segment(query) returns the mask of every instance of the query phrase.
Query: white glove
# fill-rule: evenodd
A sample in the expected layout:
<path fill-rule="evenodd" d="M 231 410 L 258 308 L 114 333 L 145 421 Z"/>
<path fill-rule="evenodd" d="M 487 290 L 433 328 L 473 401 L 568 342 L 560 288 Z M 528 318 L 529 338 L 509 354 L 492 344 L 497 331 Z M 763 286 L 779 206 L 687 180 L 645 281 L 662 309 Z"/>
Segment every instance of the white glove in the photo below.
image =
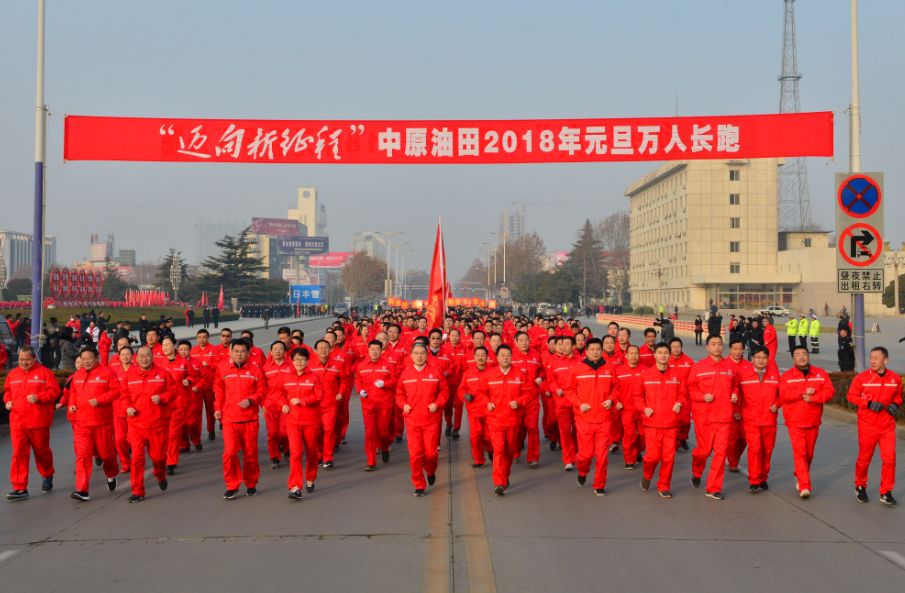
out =
<path fill-rule="evenodd" d="M 360 393 L 360 397 L 365 398 L 368 396 L 367 392 L 363 390 L 361 390 Z"/>
<path fill-rule="evenodd" d="M 384 381 L 378 379 L 378 380 L 375 381 L 374 384 L 377 388 L 381 389 L 383 388 L 385 384 Z"/>

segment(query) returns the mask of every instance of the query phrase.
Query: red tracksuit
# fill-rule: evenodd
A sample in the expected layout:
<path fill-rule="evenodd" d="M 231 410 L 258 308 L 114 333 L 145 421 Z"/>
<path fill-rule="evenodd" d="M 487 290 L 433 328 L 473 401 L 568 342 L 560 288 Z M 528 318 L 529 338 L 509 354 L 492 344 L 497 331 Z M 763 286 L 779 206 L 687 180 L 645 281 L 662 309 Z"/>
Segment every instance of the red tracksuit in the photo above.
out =
<path fill-rule="evenodd" d="M 896 423 L 893 415 L 886 410 L 892 404 L 901 407 L 903 403 L 901 377 L 887 368 L 882 376 L 873 370 L 868 369 L 857 375 L 851 384 L 847 397 L 848 401 L 858 407 L 858 437 L 859 451 L 855 467 L 855 487 L 867 487 L 868 471 L 875 449 L 879 445 L 882 465 L 880 487 L 880 494 L 893 491 L 895 483 L 896 459 Z M 883 408 L 879 411 L 873 411 L 868 407 L 872 402 L 878 402 Z"/>
<path fill-rule="evenodd" d="M 778 347 L 778 338 L 776 328 L 772 325 L 764 325 L 763 332 L 764 346 L 768 349 L 770 362 L 770 366 L 775 366 L 775 359 Z"/>
<path fill-rule="evenodd" d="M 645 343 L 639 347 L 639 366 L 643 366 L 649 368 L 655 366 L 654 353 L 652 348 Z"/>
<path fill-rule="evenodd" d="M 647 368 L 640 365 L 632 367 L 626 363 L 616 367 L 614 372 L 619 383 L 620 394 L 623 407 L 618 416 L 623 428 L 622 433 L 622 444 L 624 464 L 637 464 L 639 455 L 645 450 L 645 432 L 642 412 L 637 408 L 633 399 L 633 394 L 640 388 L 642 373 Z M 611 438 L 614 431 L 611 430 Z"/>
<path fill-rule="evenodd" d="M 681 422 L 681 409 L 677 414 L 674 409 L 676 403 L 682 404 L 682 408 L 688 407 L 689 403 L 685 384 L 676 368 L 668 366 L 666 371 L 661 371 L 656 366 L 643 370 L 640 381 L 636 383 L 634 395 L 634 407 L 641 411 L 644 425 L 646 450 L 643 462 L 643 478 L 650 481 L 658 464 L 660 468 L 657 486 L 658 491 L 669 491 L 670 489 L 676 451 L 675 443 Z M 654 412 L 648 417 L 643 411 L 648 407 Z"/>
<path fill-rule="evenodd" d="M 488 391 L 487 424 L 494 452 L 492 478 L 495 486 L 508 488 L 513 460 L 519 451 L 518 432 L 522 420 L 517 409 L 528 405 L 535 392 L 528 382 L 528 378 L 525 372 L 511 365 L 508 370 L 504 371 L 498 367 L 493 369 L 487 376 L 486 383 Z M 518 407 L 514 410 L 510 405 L 514 400 Z"/>
<path fill-rule="evenodd" d="M 572 369 L 577 362 L 573 358 L 565 359 L 558 355 L 551 359 L 547 369 L 547 375 L 550 389 L 555 403 L 559 440 L 562 450 L 562 461 L 564 465 L 576 463 L 577 450 L 573 410 L 571 404 L 565 396 L 565 392 L 563 386 L 568 384 Z"/>
<path fill-rule="evenodd" d="M 322 362 L 316 354 L 309 359 L 307 367 L 320 378 L 323 392 L 323 397 L 320 410 L 322 415 L 322 431 L 321 460 L 325 463 L 332 462 L 337 441 L 336 437 L 337 411 L 340 403 L 335 397 L 340 394 L 341 384 L 341 371 L 336 365 L 334 360 L 328 357 L 327 362 Z"/>
<path fill-rule="evenodd" d="M 174 466 L 178 465 L 183 432 L 187 423 L 188 412 L 192 406 L 192 400 L 196 395 L 191 389 L 200 382 L 200 374 L 197 367 L 189 360 L 177 354 L 173 359 L 166 359 L 162 366 L 168 371 L 173 379 L 174 387 L 174 396 L 168 405 L 169 409 L 169 422 L 167 442 L 167 465 Z"/>
<path fill-rule="evenodd" d="M 290 410 L 285 420 L 286 431 L 289 443 L 288 453 L 290 465 L 288 484 L 290 491 L 303 486 L 302 464 L 303 447 L 305 458 L 304 480 L 313 483 L 317 477 L 323 427 L 321 408 L 322 402 L 325 396 L 319 376 L 307 367 L 301 374 L 293 367 L 289 374 L 280 373 L 279 377 L 282 381 L 276 403 L 282 412 L 282 406 L 288 405 Z"/>
<path fill-rule="evenodd" d="M 451 426 L 453 430 L 457 431 L 461 429 L 463 410 L 463 403 L 458 394 L 459 389 L 466 366 L 465 361 L 467 357 L 464 345 L 460 342 L 455 347 L 447 342 L 441 347 L 441 352 L 450 362 L 450 374 L 448 378 L 450 397 L 444 409 L 444 418 L 447 426 Z"/>
<path fill-rule="evenodd" d="M 391 342 L 387 342 L 384 353 L 384 355 L 395 360 L 397 365 L 396 367 L 397 379 L 404 369 L 405 359 L 408 357 L 409 351 L 401 337 L 395 343 Z M 404 431 L 404 421 L 401 409 L 395 406 L 393 423 L 394 429 L 394 437 L 401 438 Z"/>
<path fill-rule="evenodd" d="M 449 396 L 447 382 L 440 367 L 432 364 L 427 364 L 420 369 L 412 365 L 405 369 L 399 377 L 396 389 L 396 404 L 400 409 L 407 405 L 412 409 L 404 416 L 408 437 L 407 441 L 412 482 L 416 490 L 426 489 L 425 475 L 435 475 L 438 463 L 438 453 L 442 410 Z M 433 412 L 429 411 L 428 407 L 432 402 L 438 408 Z"/>
<path fill-rule="evenodd" d="M 739 463 L 747 445 L 746 434 L 743 424 L 744 418 L 741 414 L 741 406 L 736 406 L 741 417 L 730 424 L 729 445 L 727 449 L 727 461 L 728 467 L 734 470 L 738 469 Z M 736 361 L 730 356 L 725 359 L 734 367 L 736 376 L 736 383 L 740 382 L 740 378 L 748 369 L 753 368 L 752 363 L 743 358 Z"/>
<path fill-rule="evenodd" d="M 731 396 L 738 393 L 734 369 L 731 363 L 724 358 L 716 361 L 709 356 L 695 363 L 689 373 L 687 387 L 692 402 L 696 444 L 693 451 L 692 472 L 693 476 L 700 478 L 703 474 L 707 459 L 713 454 L 706 486 L 706 492 L 720 492 L 722 488 L 732 423 L 734 423 L 738 405 L 732 403 Z M 706 402 L 704 398 L 708 393 L 714 396 L 713 402 Z"/>
<path fill-rule="evenodd" d="M 797 490 L 811 490 L 810 467 L 814 454 L 815 445 L 818 437 L 824 403 L 830 401 L 834 395 L 834 388 L 825 370 L 811 365 L 806 373 L 796 366 L 783 373 L 780 378 L 780 391 L 783 402 L 783 417 L 789 432 L 793 453 Z M 805 402 L 803 396 L 809 388 L 815 390 L 810 402 Z"/>
<path fill-rule="evenodd" d="M 778 369 L 771 365 L 766 368 L 763 375 L 758 374 L 753 365 L 746 365 L 737 377 L 740 391 L 742 423 L 748 448 L 748 476 L 749 484 L 756 485 L 767 482 L 770 470 L 772 454 L 776 441 L 778 409 L 783 405 L 779 387 L 780 377 Z M 770 407 L 775 407 L 777 411 L 771 411 Z"/>
<path fill-rule="evenodd" d="M 212 434 L 215 430 L 213 379 L 215 370 L 220 365 L 223 349 L 207 343 L 206 347 L 194 346 L 191 351 L 191 357 L 201 364 L 204 381 L 203 380 L 201 393 L 206 421 L 207 431 Z M 194 436 L 190 431 L 190 439 L 194 442 L 200 442 L 200 433 L 198 436 L 198 441 L 195 441 Z M 201 420 L 199 418 L 199 433 Z"/>
<path fill-rule="evenodd" d="M 5 378 L 3 404 L 12 403 L 9 417 L 12 454 L 10 470 L 10 479 L 13 490 L 28 490 L 30 452 L 34 451 L 36 468 L 42 477 L 49 478 L 54 475 L 53 456 L 49 441 L 49 429 L 53 419 L 55 399 L 60 395 L 59 385 L 52 371 L 36 362 L 32 369 L 26 372 L 19 366 L 9 372 Z M 33 404 L 26 399 L 32 394 L 37 398 Z"/>
<path fill-rule="evenodd" d="M 335 425 L 335 443 L 341 443 L 345 436 L 349 421 L 349 414 L 351 395 L 354 381 L 355 361 L 354 349 L 343 344 L 338 344 L 332 350 L 330 356 L 334 363 L 340 371 L 340 385 L 339 390 L 343 397 L 342 401 L 337 403 L 337 417 Z"/>
<path fill-rule="evenodd" d="M 614 420 L 613 411 L 620 402 L 618 381 L 615 376 L 613 369 L 602 360 L 594 363 L 586 359 L 573 366 L 565 391 L 565 396 L 573 407 L 577 436 L 577 449 L 576 464 L 579 475 L 586 476 L 589 472 L 592 458 L 596 460 L 593 486 L 594 490 L 605 489 L 606 483 L 608 454 L 611 441 L 611 424 Z M 584 404 L 590 405 L 590 410 L 581 410 Z M 609 401 L 610 409 L 604 406 Z"/>
<path fill-rule="evenodd" d="M 375 362 L 368 357 L 357 365 L 355 383 L 358 389 L 367 393 L 360 396 L 365 434 L 365 450 L 368 466 L 375 466 L 377 450 L 387 452 L 393 441 L 394 435 L 392 426 L 395 403 L 396 374 L 392 364 L 382 357 Z M 383 383 L 379 388 L 375 383 L 379 381 Z"/>
<path fill-rule="evenodd" d="M 545 348 L 540 354 L 544 372 L 544 380 L 539 389 L 540 394 L 542 414 L 541 425 L 546 439 L 553 443 L 559 443 L 558 422 L 556 414 L 556 402 L 551 387 L 550 376 L 552 363 L 559 359 Z"/>
<path fill-rule="evenodd" d="M 128 425 L 126 409 L 127 405 L 126 399 L 122 395 L 113 402 L 114 442 L 120 465 L 123 472 L 130 471 L 131 463 L 131 457 L 129 440 L 128 435 Z M 118 355 L 110 361 L 109 366 L 117 376 L 122 391 L 124 387 L 124 379 L 128 369 L 124 369 Z M 130 367 L 135 365 L 134 361 Z"/>
<path fill-rule="evenodd" d="M 469 437 L 474 464 L 485 465 L 485 452 L 492 453 L 493 449 L 486 421 L 487 411 L 486 407 L 489 396 L 486 383 L 491 367 L 485 366 L 482 371 L 475 367 L 466 370 L 460 383 L 458 396 L 463 402 L 468 415 Z M 473 396 L 473 401 L 469 402 L 465 399 L 466 394 Z"/>
<path fill-rule="evenodd" d="M 671 355 L 668 362 L 668 367 L 677 369 L 677 374 L 681 382 L 686 383 L 688 375 L 691 369 L 694 364 L 694 360 L 688 355 L 683 353 L 680 357 L 675 357 Z M 683 406 L 680 416 L 680 423 L 677 438 L 679 442 L 688 440 L 691 427 L 691 405 Z"/>
<path fill-rule="evenodd" d="M 133 495 L 145 497 L 144 471 L 146 450 L 151 459 L 154 477 L 160 482 L 166 479 L 167 446 L 170 418 L 169 406 L 174 399 L 178 397 L 176 384 L 171 374 L 165 369 L 155 365 L 145 371 L 136 364 L 132 364 L 122 379 L 122 398 L 124 408 L 132 408 L 136 411 L 134 416 L 128 417 L 128 434 L 131 451 L 130 468 L 130 480 Z M 158 404 L 153 403 L 151 398 L 156 395 L 161 399 Z"/>
<path fill-rule="evenodd" d="M 539 396 L 539 385 L 543 383 L 546 373 L 543 363 L 539 354 L 530 348 L 524 353 L 517 348 L 512 350 L 512 366 L 525 372 L 527 379 L 527 384 L 532 394 L 526 406 L 519 408 L 520 424 L 518 440 L 519 444 L 519 452 L 516 457 L 520 456 L 521 449 L 525 447 L 527 440 L 527 448 L 526 459 L 528 463 L 538 462 L 540 455 L 540 434 L 539 429 L 541 402 Z"/>
<path fill-rule="evenodd" d="M 243 481 L 247 488 L 255 488 L 260 475 L 258 455 L 259 407 L 266 393 L 266 382 L 260 368 L 248 362 L 240 367 L 231 361 L 224 361 L 218 368 L 214 376 L 215 411 L 220 411 L 222 416 L 224 448 L 223 455 L 224 477 L 227 490 L 237 490 Z M 243 409 L 239 404 L 245 400 L 250 400 L 250 405 Z M 238 453 L 242 452 L 244 468 L 240 465 Z"/>
<path fill-rule="evenodd" d="M 181 437 L 182 448 L 189 448 L 193 445 L 201 446 L 202 409 L 204 404 L 204 394 L 210 387 L 212 377 L 197 359 L 191 357 L 191 354 L 187 360 L 190 367 L 190 373 L 194 378 L 193 385 L 189 388 L 190 394 L 189 404 L 187 408 L 184 428 Z"/>
<path fill-rule="evenodd" d="M 74 406 L 73 420 L 76 474 L 75 489 L 79 492 L 88 492 L 95 452 L 103 462 L 103 470 L 106 478 L 115 478 L 119 472 L 115 447 L 113 439 L 112 403 L 119 395 L 120 389 L 119 382 L 114 372 L 107 367 L 94 366 L 90 371 L 84 368 L 77 370 L 73 376 L 70 389 L 69 406 Z M 89 404 L 90 400 L 96 400 L 96 407 Z"/>
<path fill-rule="evenodd" d="M 265 376 L 267 388 L 267 394 L 263 403 L 266 423 L 268 456 L 271 460 L 281 460 L 281 448 L 283 453 L 289 454 L 289 443 L 287 433 L 286 419 L 282 412 L 281 396 L 283 382 L 286 376 L 296 372 L 288 358 L 284 358 L 281 365 L 269 358 L 265 363 L 262 369 Z"/>

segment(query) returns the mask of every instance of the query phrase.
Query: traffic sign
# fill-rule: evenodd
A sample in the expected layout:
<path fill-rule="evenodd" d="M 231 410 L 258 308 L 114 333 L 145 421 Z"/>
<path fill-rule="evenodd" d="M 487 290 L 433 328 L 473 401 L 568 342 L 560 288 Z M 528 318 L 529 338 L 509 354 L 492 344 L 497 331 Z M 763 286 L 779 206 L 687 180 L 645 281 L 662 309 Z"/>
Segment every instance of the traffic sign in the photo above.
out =
<path fill-rule="evenodd" d="M 862 174 L 855 174 L 844 180 L 839 186 L 837 193 L 838 206 L 849 216 L 857 218 L 865 218 L 876 213 L 881 203 L 882 197 L 882 192 L 876 181 L 870 177 Z"/>
<path fill-rule="evenodd" d="M 885 270 L 838 269 L 837 272 L 837 290 L 841 293 L 857 294 L 874 293 L 883 293 L 886 285 L 885 280 Z"/>
<path fill-rule="evenodd" d="M 837 287 L 840 292 L 852 292 L 856 293 L 873 292 L 864 290 L 863 279 L 852 281 L 847 274 L 842 273 L 847 270 L 882 271 L 885 265 L 884 250 L 884 238 L 883 173 L 836 173 L 836 233 Z M 883 280 L 870 278 L 870 286 Z"/>
<path fill-rule="evenodd" d="M 868 267 L 878 260 L 883 250 L 883 240 L 879 231 L 871 225 L 864 223 L 855 223 L 846 228 L 837 239 L 837 247 L 842 258 L 849 264 L 856 267 Z"/>

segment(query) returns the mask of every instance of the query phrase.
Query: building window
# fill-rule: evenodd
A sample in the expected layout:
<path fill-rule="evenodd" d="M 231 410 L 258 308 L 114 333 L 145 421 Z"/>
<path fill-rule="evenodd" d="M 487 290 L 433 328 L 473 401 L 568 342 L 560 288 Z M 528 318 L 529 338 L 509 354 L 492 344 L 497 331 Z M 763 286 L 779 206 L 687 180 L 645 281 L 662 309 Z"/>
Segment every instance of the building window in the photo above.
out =
<path fill-rule="evenodd" d="M 730 169 L 729 172 L 729 180 L 732 181 L 739 181 L 740 179 L 740 170 L 736 169 Z"/>
<path fill-rule="evenodd" d="M 736 253 L 740 252 L 740 242 L 738 241 L 733 241 L 731 242 L 730 243 L 730 252 Z"/>
<path fill-rule="evenodd" d="M 733 274 L 739 274 L 740 272 L 740 263 L 735 262 L 731 262 L 733 263 L 730 263 L 730 273 Z"/>
<path fill-rule="evenodd" d="M 730 220 L 730 228 L 735 229 L 739 229 L 740 227 L 740 217 L 731 217 Z"/>
<path fill-rule="evenodd" d="M 740 194 L 736 193 L 730 193 L 729 196 L 729 201 L 730 205 L 740 205 Z"/>
<path fill-rule="evenodd" d="M 803 246 L 806 247 L 811 247 L 812 245 L 812 239 L 810 238 L 805 238 L 803 241 Z"/>

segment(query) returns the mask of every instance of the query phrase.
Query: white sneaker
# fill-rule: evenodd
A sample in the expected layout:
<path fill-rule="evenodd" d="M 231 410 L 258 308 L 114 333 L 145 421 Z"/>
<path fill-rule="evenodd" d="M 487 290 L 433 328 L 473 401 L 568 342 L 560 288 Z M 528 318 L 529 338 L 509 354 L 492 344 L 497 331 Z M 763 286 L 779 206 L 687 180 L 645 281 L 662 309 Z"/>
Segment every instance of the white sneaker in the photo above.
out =
<path fill-rule="evenodd" d="M 809 498 L 811 493 L 809 489 L 802 489 L 799 494 L 799 495 L 801 499 L 805 499 Z"/>
<path fill-rule="evenodd" d="M 573 471 L 574 469 L 574 465 L 570 463 L 568 463 L 564 465 L 564 470 L 567 471 Z"/>

